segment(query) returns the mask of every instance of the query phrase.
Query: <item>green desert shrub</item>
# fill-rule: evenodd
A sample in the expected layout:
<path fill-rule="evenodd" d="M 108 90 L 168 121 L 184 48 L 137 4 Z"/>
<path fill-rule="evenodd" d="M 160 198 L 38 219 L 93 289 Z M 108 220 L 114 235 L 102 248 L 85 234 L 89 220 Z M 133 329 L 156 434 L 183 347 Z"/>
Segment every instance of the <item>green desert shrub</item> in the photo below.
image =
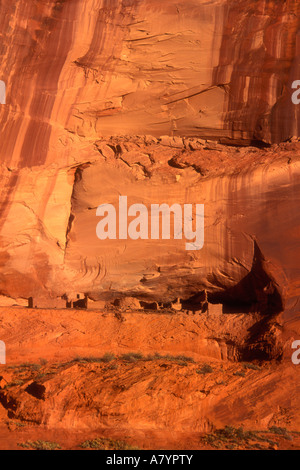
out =
<path fill-rule="evenodd" d="M 143 360 L 144 358 L 143 354 L 142 354 L 138 352 L 128 352 L 130 353 L 126 353 L 122 355 L 121 354 L 121 359 L 128 362 L 136 362 L 140 360 Z"/>
<path fill-rule="evenodd" d="M 273 426 L 269 428 L 269 431 L 272 433 L 282 437 L 287 440 L 291 440 L 293 439 L 291 435 L 288 432 L 286 428 L 279 427 L 275 426 Z"/>
<path fill-rule="evenodd" d="M 199 374 L 205 375 L 213 372 L 213 368 L 209 365 L 208 364 L 204 364 L 201 368 L 196 370 L 196 373 Z"/>
<path fill-rule="evenodd" d="M 276 445 L 276 443 L 268 438 L 263 436 L 260 432 L 256 431 L 248 431 L 243 429 L 242 427 L 236 428 L 232 426 L 225 426 L 224 428 L 215 430 L 211 433 L 205 435 L 201 440 L 205 443 L 213 447 L 218 449 L 222 448 L 231 449 L 236 449 L 242 447 L 249 449 L 262 449 L 266 448 L 261 444 L 267 444 L 270 446 Z"/>
<path fill-rule="evenodd" d="M 245 371 L 235 371 L 233 375 L 241 377 L 245 377 L 246 375 Z"/>
<path fill-rule="evenodd" d="M 247 369 L 258 371 L 261 370 L 261 367 L 255 364 L 251 363 L 244 363 L 243 366 L 246 370 Z"/>
<path fill-rule="evenodd" d="M 61 449 L 60 445 L 55 442 L 52 442 L 40 440 L 32 441 L 28 440 L 27 442 L 17 444 L 21 447 L 26 449 L 37 450 L 59 450 Z"/>
<path fill-rule="evenodd" d="M 104 438 L 94 438 L 96 439 L 88 440 L 82 443 L 80 447 L 84 449 L 105 450 L 139 450 L 137 449 L 139 448 L 130 446 L 130 445 L 123 441 Z"/>

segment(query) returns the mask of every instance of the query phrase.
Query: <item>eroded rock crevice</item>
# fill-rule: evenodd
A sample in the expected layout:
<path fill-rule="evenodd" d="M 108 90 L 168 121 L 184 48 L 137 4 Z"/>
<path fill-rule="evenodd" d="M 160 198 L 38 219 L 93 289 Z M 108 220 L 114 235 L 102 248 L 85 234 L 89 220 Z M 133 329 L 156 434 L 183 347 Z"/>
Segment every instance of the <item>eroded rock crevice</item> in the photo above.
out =
<path fill-rule="evenodd" d="M 45 400 L 45 390 L 46 392 L 45 386 L 35 381 L 34 381 L 26 387 L 25 392 L 26 392 L 32 396 L 40 400 Z"/>
<path fill-rule="evenodd" d="M 247 312 L 257 312 L 264 316 L 276 316 L 284 310 L 284 301 L 280 287 L 268 270 L 266 266 L 266 261 L 256 241 L 254 239 L 254 253 L 251 271 L 238 283 L 234 286 L 219 292 L 209 294 L 208 299 L 213 303 L 222 303 L 224 313 Z"/>

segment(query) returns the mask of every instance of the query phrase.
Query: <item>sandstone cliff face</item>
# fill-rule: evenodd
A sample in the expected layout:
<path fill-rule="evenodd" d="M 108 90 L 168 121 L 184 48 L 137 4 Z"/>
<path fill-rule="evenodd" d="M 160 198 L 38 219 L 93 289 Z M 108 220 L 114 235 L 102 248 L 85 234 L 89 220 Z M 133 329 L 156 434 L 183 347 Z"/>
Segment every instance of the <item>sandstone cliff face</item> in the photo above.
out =
<path fill-rule="evenodd" d="M 280 298 L 273 311 L 280 311 L 284 298 L 288 300 L 289 315 L 297 312 L 294 299 L 299 295 L 299 238 L 298 195 L 299 185 L 299 146 L 298 142 L 278 144 L 298 133 L 297 108 L 291 101 L 291 82 L 298 77 L 298 26 L 300 14 L 298 1 L 171 1 L 164 4 L 155 0 L 139 1 L 74 0 L 37 2 L 4 0 L 0 5 L 1 55 L 0 77 L 7 85 L 6 105 L 0 105 L 1 213 L 0 294 L 14 298 L 72 296 L 77 292 L 86 292 L 95 300 L 127 295 L 160 301 L 172 301 L 179 297 L 185 299 L 206 288 L 212 301 L 245 300 L 250 305 L 260 303 L 260 295 L 269 284 Z M 96 207 L 104 203 L 116 203 L 120 194 L 127 195 L 130 203 L 205 203 L 205 247 L 197 252 L 186 252 L 183 240 L 100 241 L 96 236 Z M 278 143 L 269 149 L 225 147 L 219 143 L 248 144 Z"/>
<path fill-rule="evenodd" d="M 68 155 L 68 149 L 64 148 L 67 139 L 84 137 L 88 140 L 102 135 L 147 134 L 158 136 L 166 134 L 212 137 L 237 141 L 261 140 L 267 142 L 280 142 L 298 133 L 298 109 L 291 101 L 291 83 L 299 77 L 299 1 L 280 2 L 272 0 L 248 1 L 235 0 L 203 1 L 172 0 L 164 4 L 156 0 L 136 1 L 77 0 L 36 2 L 4 0 L 1 4 L 1 79 L 7 83 L 7 105 L 1 111 L 1 159 L 20 167 L 56 161 L 59 153 L 61 163 Z"/>

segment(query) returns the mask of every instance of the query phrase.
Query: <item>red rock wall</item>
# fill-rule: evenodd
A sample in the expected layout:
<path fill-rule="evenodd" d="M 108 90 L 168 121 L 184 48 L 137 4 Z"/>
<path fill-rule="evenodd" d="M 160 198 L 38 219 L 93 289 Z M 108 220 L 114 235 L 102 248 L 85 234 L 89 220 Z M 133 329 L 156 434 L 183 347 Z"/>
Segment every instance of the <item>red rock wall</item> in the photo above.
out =
<path fill-rule="evenodd" d="M 233 287 L 252 270 L 255 239 L 275 280 L 287 297 L 297 298 L 299 286 L 299 229 L 298 206 L 299 172 L 299 147 L 297 143 L 275 146 L 266 151 L 251 147 L 246 150 L 206 143 L 206 139 L 229 143 L 278 143 L 298 133 L 298 109 L 291 101 L 291 82 L 298 77 L 298 25 L 300 14 L 298 2 L 172 0 L 165 3 L 156 0 L 136 1 L 77 0 L 36 2 L 3 0 L 0 6 L 0 77 L 7 85 L 7 104 L 0 106 L 0 225 L 0 294 L 13 297 L 21 297 L 89 291 L 95 298 L 109 292 L 173 300 L 179 296 L 186 297 L 205 287 L 212 293 Z M 101 203 L 114 201 L 120 191 L 136 202 L 204 202 L 206 209 L 205 247 L 192 255 L 178 242 L 129 244 L 102 243 L 95 237 L 95 208 Z"/>

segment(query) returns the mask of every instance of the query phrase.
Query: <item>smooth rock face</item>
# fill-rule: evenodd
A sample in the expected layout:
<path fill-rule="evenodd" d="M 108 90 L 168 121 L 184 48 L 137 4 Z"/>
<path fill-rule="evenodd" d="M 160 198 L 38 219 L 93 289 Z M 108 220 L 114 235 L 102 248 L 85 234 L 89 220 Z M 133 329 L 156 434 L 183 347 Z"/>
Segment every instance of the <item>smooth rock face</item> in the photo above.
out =
<path fill-rule="evenodd" d="M 219 143 L 278 143 L 298 134 L 298 109 L 291 101 L 291 82 L 298 78 L 298 25 L 300 14 L 298 1 L 278 2 L 185 1 L 82 0 L 37 2 L 3 0 L 0 7 L 0 27 L 2 32 L 0 77 L 6 84 L 6 104 L 0 106 L 1 195 L 0 200 L 0 294 L 11 298 L 65 297 L 72 300 L 77 293 L 87 293 L 94 301 L 126 296 L 161 302 L 173 302 L 178 298 L 186 299 L 205 289 L 214 301 L 242 300 L 247 290 L 243 278 L 252 285 L 246 303 L 262 308 L 269 284 L 273 293 L 288 301 L 289 312 L 293 311 L 299 288 L 299 143 L 278 144 L 268 149 L 225 147 Z M 186 251 L 184 240 L 99 240 L 96 236 L 96 209 L 102 203 L 117 203 L 119 195 L 127 196 L 129 203 L 205 204 L 205 239 L 202 251 Z M 280 302 L 275 301 L 274 311 L 280 310 Z M 258 270 L 256 250 L 260 253 Z"/>

